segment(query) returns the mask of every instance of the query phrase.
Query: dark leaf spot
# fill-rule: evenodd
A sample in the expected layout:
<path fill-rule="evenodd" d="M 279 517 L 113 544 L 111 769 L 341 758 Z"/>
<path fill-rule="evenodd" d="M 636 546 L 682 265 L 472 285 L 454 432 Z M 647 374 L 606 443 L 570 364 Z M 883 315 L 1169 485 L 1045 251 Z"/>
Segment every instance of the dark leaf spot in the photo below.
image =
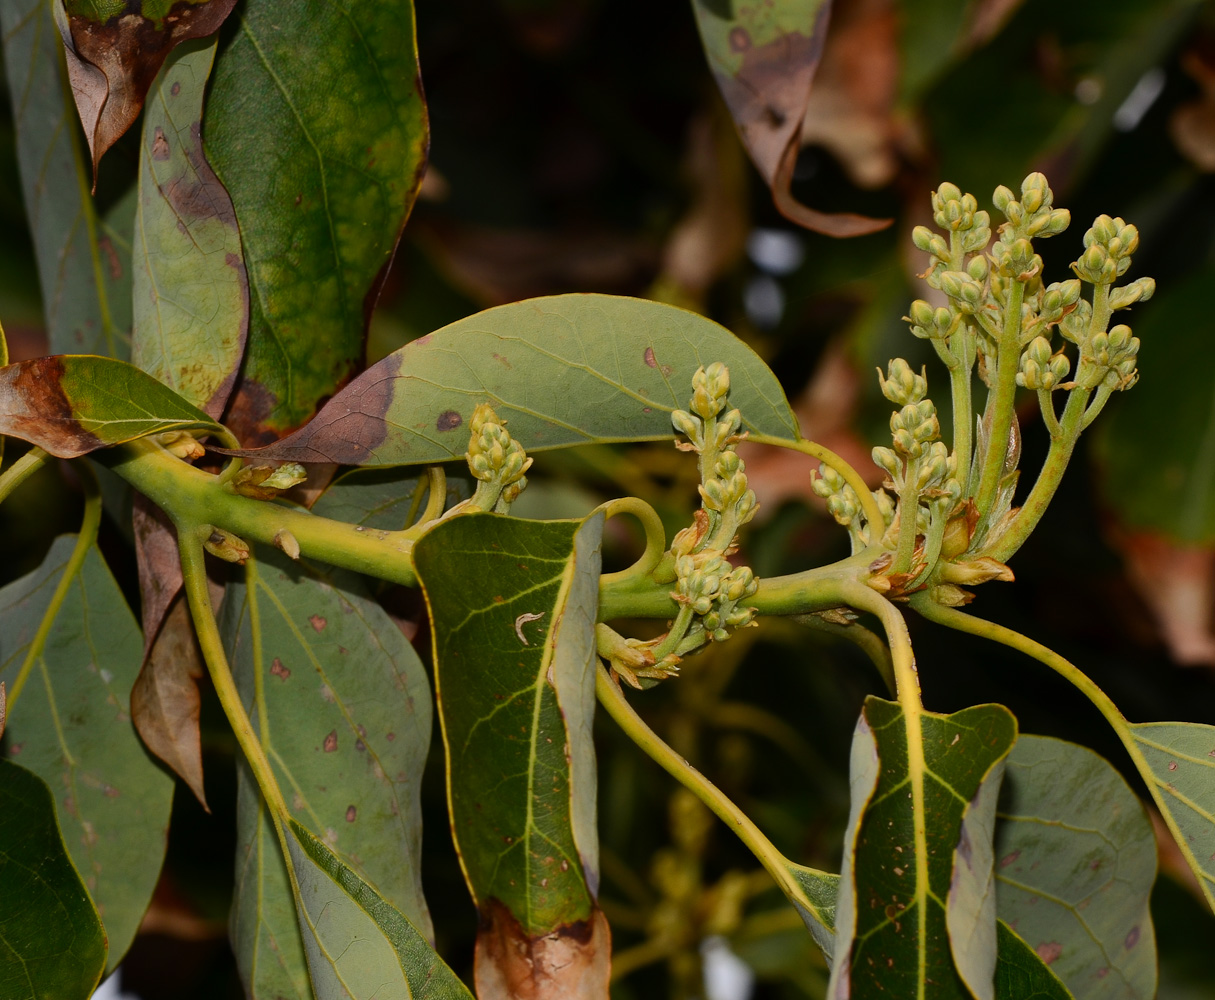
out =
<path fill-rule="evenodd" d="M 160 161 L 165 161 L 169 159 L 171 155 L 169 145 L 162 128 L 157 126 L 154 131 L 154 140 L 152 145 L 151 154 L 153 160 Z"/>
<path fill-rule="evenodd" d="M 1063 947 L 1060 943 L 1051 941 L 1038 944 L 1035 951 L 1039 958 L 1047 965 L 1049 965 L 1059 958 L 1063 951 Z"/>
<path fill-rule="evenodd" d="M 730 48 L 732 52 L 739 53 L 743 52 L 751 47 L 751 39 L 747 30 L 741 26 L 737 26 L 730 31 L 728 38 Z"/>
<path fill-rule="evenodd" d="M 654 351 L 652 347 L 647 347 L 644 353 L 644 360 L 646 365 L 651 368 L 657 368 L 657 363 Z"/>
<path fill-rule="evenodd" d="M 278 657 L 273 659 L 270 671 L 271 675 L 277 676 L 284 681 L 289 677 L 291 673 L 290 669 L 285 667 Z"/>
<path fill-rule="evenodd" d="M 323 742 L 323 751 L 326 753 L 331 753 L 337 750 L 338 743 L 336 730 L 332 730 L 325 738 Z"/>
<path fill-rule="evenodd" d="M 394 732 L 389 732 L 386 736 L 387 742 L 391 742 L 395 741 L 396 736 Z"/>
<path fill-rule="evenodd" d="M 1000 867 L 1006 867 L 1015 862 L 1020 856 L 1020 850 L 1016 850 L 1003 857 L 1000 861 Z"/>
<path fill-rule="evenodd" d="M 171 95 L 175 97 L 179 95 L 181 88 L 180 82 L 174 82 L 172 86 L 170 91 Z"/>
<path fill-rule="evenodd" d="M 441 413 L 436 421 L 436 430 L 443 432 L 452 430 L 461 426 L 463 422 L 461 415 L 452 409 Z"/>
<path fill-rule="evenodd" d="M 351 823 L 355 821 L 357 814 L 356 806 L 350 805 L 346 811 L 345 818 L 348 823 Z"/>
<path fill-rule="evenodd" d="M 1140 927 L 1136 924 L 1128 933 L 1125 938 L 1124 945 L 1127 950 L 1133 949 L 1140 937 Z"/>
<path fill-rule="evenodd" d="M 319 615 L 312 615 L 308 619 L 315 631 L 320 632 L 327 626 L 327 620 L 323 617 Z"/>

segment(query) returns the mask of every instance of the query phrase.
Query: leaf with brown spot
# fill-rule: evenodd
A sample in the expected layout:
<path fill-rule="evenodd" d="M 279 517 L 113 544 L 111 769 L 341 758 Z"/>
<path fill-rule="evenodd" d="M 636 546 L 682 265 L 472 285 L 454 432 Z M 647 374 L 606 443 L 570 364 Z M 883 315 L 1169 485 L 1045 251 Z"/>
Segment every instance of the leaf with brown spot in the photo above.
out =
<path fill-rule="evenodd" d="M 94 182 L 100 158 L 135 121 L 143 107 L 146 94 L 167 56 L 181 42 L 214 34 L 235 5 L 237 0 L 181 0 L 167 5 L 163 0 L 62 0 L 55 0 L 56 21 L 63 39 L 68 75 L 92 158 Z"/>
<path fill-rule="evenodd" d="M 560 1000 L 607 997 L 610 972 L 610 928 L 602 911 L 595 907 L 589 919 L 558 927 L 547 933 L 529 936 L 504 904 L 492 899 L 481 910 L 482 925 L 478 933 L 476 948 L 475 983 L 478 997 L 529 1000 Z"/>
<path fill-rule="evenodd" d="M 215 68 L 208 92 L 203 130 L 207 159 L 233 199 L 251 288 L 247 355 L 226 423 L 249 445 L 269 442 L 300 426 L 362 367 L 367 323 L 424 173 L 430 135 L 419 74 L 411 0 L 378 0 L 373 4 L 341 0 L 323 4 L 284 3 L 279 0 L 247 0 L 238 11 L 239 23 Z"/>
<path fill-rule="evenodd" d="M 822 213 L 799 202 L 791 192 L 793 173 L 801 146 L 801 131 L 811 87 L 823 49 L 831 0 L 791 0 L 778 4 L 731 4 L 729 17 L 720 13 L 721 5 L 705 0 L 693 0 L 693 9 L 710 67 L 751 157 L 770 188 L 777 208 L 786 218 L 816 232 L 839 237 L 864 235 L 884 229 L 893 222 L 847 213 Z"/>
<path fill-rule="evenodd" d="M 179 46 L 166 60 L 149 93 L 140 148 L 138 206 L 134 252 L 132 362 L 176 390 L 183 397 L 217 419 L 222 414 L 233 387 L 243 353 L 248 321 L 248 291 L 238 226 L 231 200 L 203 156 L 201 125 L 204 92 L 218 42 L 192 39 Z"/>
<path fill-rule="evenodd" d="M 420 782 L 431 733 L 431 699 L 425 672 L 416 653 L 357 577 L 293 562 L 273 548 L 256 547 L 239 580 L 228 585 L 219 621 L 242 700 L 296 819 L 335 849 L 344 860 L 428 936 L 431 926 L 421 886 L 421 827 Z M 233 908 L 233 940 L 242 978 L 251 997 L 305 997 L 299 987 L 303 950 L 292 920 L 292 893 L 272 822 L 245 766 L 239 772 L 237 890 Z M 325 618 L 327 627 L 317 631 L 311 618 Z"/>
<path fill-rule="evenodd" d="M 75 458 L 103 448 L 169 430 L 207 429 L 222 430 L 212 419 L 157 380 L 125 362 L 103 357 L 68 355 L 21 362 L 0 369 L 0 432 L 29 442 L 60 458 Z"/>
<path fill-rule="evenodd" d="M 687 407 L 696 368 L 717 361 L 728 365 L 731 377 L 730 403 L 741 411 L 743 431 L 797 439 L 799 429 L 776 377 L 752 349 L 719 324 L 697 314 L 654 301 L 598 294 L 571 294 L 534 299 L 486 310 L 409 344 L 375 364 L 334 397 L 308 425 L 286 439 L 249 454 L 303 462 L 330 461 L 351 465 L 405 465 L 462 459 L 468 444 L 468 423 L 477 404 L 488 400 L 529 452 L 595 442 L 671 439 L 671 411 Z"/>

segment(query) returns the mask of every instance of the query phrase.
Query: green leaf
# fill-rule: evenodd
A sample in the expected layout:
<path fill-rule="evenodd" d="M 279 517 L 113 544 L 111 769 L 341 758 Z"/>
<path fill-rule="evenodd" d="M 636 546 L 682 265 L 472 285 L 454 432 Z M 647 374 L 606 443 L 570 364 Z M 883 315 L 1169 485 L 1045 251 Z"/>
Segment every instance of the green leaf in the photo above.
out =
<path fill-rule="evenodd" d="M 1021 736 L 1008 759 L 996 843 L 997 911 L 1035 950 L 1079 1000 L 1149 1000 L 1156 994 L 1156 947 L 1149 902 L 1156 871 L 1156 840 L 1151 826 L 1137 797 L 1114 767 L 1089 749 L 1047 737 Z"/>
<path fill-rule="evenodd" d="M 419 1000 L 472 1000 L 472 995 L 408 919 L 308 830 L 292 819 L 288 824 L 287 844 L 299 891 L 298 907 L 317 1000 L 390 1000 L 413 997 Z"/>
<path fill-rule="evenodd" d="M 468 885 L 482 916 L 477 965 L 478 993 L 494 996 L 502 981 L 531 977 L 529 955 L 542 966 L 544 950 L 566 948 L 568 965 L 562 971 L 568 995 L 579 995 L 601 976 L 606 990 L 608 932 L 594 901 L 598 883 L 595 758 L 591 734 L 596 663 L 595 635 L 602 515 L 581 521 L 531 522 L 491 515 L 464 515 L 443 521 L 416 543 L 413 557 L 430 609 L 435 652 L 435 681 L 447 758 L 452 829 Z"/>
<path fill-rule="evenodd" d="M 936 1000 L 990 998 L 997 959 L 990 834 L 1003 761 L 1016 739 L 1016 720 L 999 705 L 978 706 L 947 716 L 922 711 L 917 725 L 910 725 L 900 705 L 870 696 L 866 699 L 852 748 L 852 798 L 837 914 L 835 957 L 829 995 L 855 998 L 931 995 Z"/>
<path fill-rule="evenodd" d="M 0 996 L 16 1000 L 71 1000 L 90 996 L 105 969 L 106 937 L 96 910 L 65 850 L 50 789 L 39 777 L 11 762 L 0 760 L 0 907 Z"/>
<path fill-rule="evenodd" d="M 1195 352 L 1205 350 L 1204 326 L 1208 318 L 1211 281 L 1215 280 L 1215 269 L 1204 267 L 1188 279 L 1168 289 L 1135 315 L 1131 325 L 1145 346 L 1138 361 L 1141 377 L 1132 391 L 1123 394 L 1099 422 L 1099 457 L 1104 474 L 1098 479 L 1104 500 L 1126 527 L 1156 531 L 1178 542 L 1197 544 L 1215 543 L 1215 384 L 1204 366 L 1192 364 Z"/>
<path fill-rule="evenodd" d="M 1215 727 L 1196 723 L 1162 722 L 1157 723 L 1127 724 L 1133 755 L 1139 758 L 1136 763 L 1156 802 L 1173 830 L 1177 844 L 1194 874 L 1211 908 L 1215 911 Z"/>
<path fill-rule="evenodd" d="M 411 1 L 384 0 L 374 3 L 283 4 L 274 0 L 250 0 L 240 10 L 238 30 L 217 62 L 207 103 L 204 131 L 208 158 L 231 195 L 240 224 L 251 293 L 247 358 L 230 419 L 238 434 L 252 443 L 266 443 L 299 426 L 361 366 L 367 320 L 421 181 L 428 147 L 428 129 L 418 70 Z"/>
<path fill-rule="evenodd" d="M 112 969 L 126 952 L 148 904 L 163 858 L 174 781 L 152 760 L 138 740 L 128 713 L 129 693 L 139 669 L 143 644 L 137 624 L 95 545 L 61 535 L 38 570 L 0 590 L 0 678 L 7 683 L 9 706 L 5 744 L 8 756 L 40 776 L 56 793 L 55 803 L 66 846 L 104 920 Z"/>
<path fill-rule="evenodd" d="M 247 287 L 238 227 L 231 200 L 205 160 L 200 134 L 204 93 L 218 42 L 186 41 L 169 56 L 152 86 L 144 118 L 140 155 L 136 251 L 134 256 L 132 362 L 168 385 L 189 401 L 218 419 L 233 387 L 244 348 L 248 317 Z"/>
<path fill-rule="evenodd" d="M 36 254 L 51 352 L 56 353 L 86 352 L 124 358 L 128 352 L 131 317 L 130 235 L 135 205 L 133 197 L 117 202 L 104 220 L 99 219 L 89 192 L 88 168 L 80 150 L 74 110 L 61 73 L 61 44 L 49 0 L 6 0 L 0 4 L 0 28 L 4 41 L 4 60 L 13 107 L 22 189 Z"/>
<path fill-rule="evenodd" d="M 815 231 L 836 236 L 856 236 L 887 228 L 892 220 L 876 220 L 848 213 L 832 214 L 815 211 L 797 201 L 790 192 L 811 86 L 824 44 L 831 5 L 829 0 L 786 0 L 779 4 L 747 4 L 716 0 L 693 0 L 692 6 L 711 69 L 748 152 L 772 192 L 776 208 L 790 220 Z"/>
<path fill-rule="evenodd" d="M 775 376 L 751 349 L 718 324 L 697 314 L 651 301 L 598 294 L 573 294 L 541 298 L 489 309 L 414 341 L 377 363 L 331 400 L 307 427 L 257 454 L 297 461 L 329 461 L 353 465 L 397 465 L 444 461 L 464 456 L 468 443 L 468 423 L 477 404 L 488 400 L 528 452 L 594 442 L 672 439 L 671 411 L 689 406 L 692 376 L 699 366 L 723 361 L 731 372 L 730 404 L 741 411 L 744 430 L 786 438 L 798 438 L 797 424 Z"/>
<path fill-rule="evenodd" d="M 245 580 L 230 585 L 223 603 L 221 627 L 243 700 L 288 803 L 299 820 L 337 850 L 395 906 L 429 934 L 430 924 L 421 886 L 420 780 L 431 733 L 430 693 L 421 661 L 383 609 L 365 596 L 361 583 L 349 574 L 326 573 L 261 548 L 246 565 Z M 233 931 L 245 981 L 254 995 L 276 996 L 271 981 L 294 970 L 284 913 L 290 912 L 290 888 L 269 820 L 247 796 L 250 779 L 242 773 L 242 806 L 239 820 L 238 879 Z M 275 952 L 253 946 L 272 939 L 285 951 Z"/>
<path fill-rule="evenodd" d="M 143 106 L 146 94 L 168 54 L 182 41 L 214 34 L 235 5 L 236 0 L 188 0 L 184 4 L 166 0 L 63 0 L 64 15 L 57 23 L 64 42 L 67 70 L 79 115 L 92 157 L 94 177 L 101 157 L 134 122 Z"/>
<path fill-rule="evenodd" d="M 1058 978 L 1026 942 L 1017 935 L 1002 919 L 996 923 L 999 955 L 995 979 L 995 1000 L 1073 1000 L 1072 995 Z"/>
<path fill-rule="evenodd" d="M 109 358 L 71 355 L 26 361 L 0 369 L 0 432 L 28 441 L 61 458 L 74 458 L 102 448 L 165 431 L 191 429 L 221 429 L 214 421 L 162 383 L 129 364 Z"/>
<path fill-rule="evenodd" d="M 384 530 L 400 530 L 416 523 L 428 500 L 427 476 L 409 475 L 397 469 L 353 469 L 336 478 L 311 508 L 314 514 L 343 522 Z M 469 477 L 448 475 L 446 479 L 447 487 L 444 510 L 473 495 Z"/>
<path fill-rule="evenodd" d="M 786 866 L 804 893 L 805 899 L 789 898 L 818 946 L 829 960 L 834 952 L 834 930 L 840 877 L 786 861 Z"/>

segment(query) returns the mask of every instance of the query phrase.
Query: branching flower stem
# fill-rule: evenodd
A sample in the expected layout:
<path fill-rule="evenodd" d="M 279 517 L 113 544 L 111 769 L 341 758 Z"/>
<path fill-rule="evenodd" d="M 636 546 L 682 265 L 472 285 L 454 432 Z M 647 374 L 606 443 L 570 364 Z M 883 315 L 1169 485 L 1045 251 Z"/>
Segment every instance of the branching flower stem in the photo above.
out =
<path fill-rule="evenodd" d="M 1001 335 L 998 345 L 995 383 L 988 398 L 987 407 L 991 429 L 987 449 L 976 493 L 976 504 L 982 518 L 991 509 L 1004 469 L 1006 450 L 1011 424 L 1015 417 L 1016 378 L 1020 363 L 1022 311 L 1025 283 L 1014 279 L 1009 285 Z"/>
<path fill-rule="evenodd" d="M 808 897 L 790 871 L 790 863 L 745 813 L 720 790 L 658 736 L 637 714 L 605 668 L 600 664 L 596 676 L 596 693 L 605 710 L 638 747 L 692 793 L 709 809 L 731 828 L 755 856 L 787 897 L 796 899 L 826 927 L 831 925 Z"/>
<path fill-rule="evenodd" d="M 1042 663 L 1066 679 L 1089 699 L 1114 730 L 1147 786 L 1178 847 L 1193 872 L 1201 871 L 1202 867 L 1194 856 L 1191 842 L 1177 826 L 1161 792 L 1161 783 L 1155 776 L 1134 738 L 1129 723 L 1109 697 L 1073 663 L 1043 645 L 1011 629 L 935 603 L 925 594 L 916 594 L 911 601 L 911 606 L 925 618 L 958 631 L 985 638 L 1017 650 Z M 1201 888 L 1209 904 L 1215 909 L 1215 893 L 1209 883 L 1202 881 Z"/>
<path fill-rule="evenodd" d="M 748 440 L 754 442 L 798 451 L 814 457 L 840 474 L 856 493 L 865 517 L 877 535 L 881 534 L 884 529 L 885 521 L 868 486 L 858 472 L 847 462 L 834 452 L 815 442 L 800 438 L 796 440 L 759 434 L 750 434 Z"/>

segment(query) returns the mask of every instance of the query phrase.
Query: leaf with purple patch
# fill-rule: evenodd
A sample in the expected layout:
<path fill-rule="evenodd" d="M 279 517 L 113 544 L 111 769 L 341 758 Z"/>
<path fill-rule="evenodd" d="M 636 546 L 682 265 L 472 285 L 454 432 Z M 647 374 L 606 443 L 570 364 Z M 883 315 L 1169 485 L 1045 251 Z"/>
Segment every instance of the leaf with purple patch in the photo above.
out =
<path fill-rule="evenodd" d="M 728 366 L 731 378 L 730 405 L 741 410 L 743 430 L 784 438 L 799 438 L 798 425 L 775 375 L 747 345 L 716 323 L 692 312 L 652 301 L 599 294 L 571 294 L 534 299 L 489 309 L 414 341 L 374 365 L 332 399 L 306 428 L 255 454 L 303 462 L 329 461 L 353 465 L 398 465 L 440 462 L 463 457 L 468 445 L 468 423 L 477 404 L 490 402 L 528 452 L 599 442 L 671 439 L 671 411 L 685 407 L 695 369 L 720 361 Z"/>

